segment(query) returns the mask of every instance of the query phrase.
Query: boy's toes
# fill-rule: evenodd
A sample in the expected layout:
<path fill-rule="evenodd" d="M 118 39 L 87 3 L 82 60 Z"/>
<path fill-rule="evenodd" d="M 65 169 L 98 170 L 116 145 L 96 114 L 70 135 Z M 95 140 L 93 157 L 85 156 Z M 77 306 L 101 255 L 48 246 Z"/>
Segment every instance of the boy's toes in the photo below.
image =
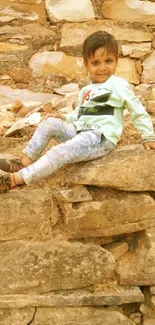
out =
<path fill-rule="evenodd" d="M 11 181 L 9 175 L 9 174 L 4 173 L 0 173 L 0 193 L 4 193 L 10 190 L 11 188 Z"/>

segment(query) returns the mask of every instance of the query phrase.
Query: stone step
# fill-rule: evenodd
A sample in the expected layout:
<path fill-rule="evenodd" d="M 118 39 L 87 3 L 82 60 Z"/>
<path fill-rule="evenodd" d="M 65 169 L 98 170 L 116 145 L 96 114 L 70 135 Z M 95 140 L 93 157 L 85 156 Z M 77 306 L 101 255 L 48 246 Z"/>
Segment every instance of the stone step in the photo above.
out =
<path fill-rule="evenodd" d="M 134 287 L 116 286 L 113 289 L 113 284 L 108 283 L 109 288 L 107 289 L 91 292 L 85 290 L 85 289 L 81 290 L 77 290 L 71 291 L 69 290 L 65 292 L 55 292 L 47 294 L 37 295 L 24 294 L 8 295 L 0 295 L 0 308 L 14 308 L 37 307 L 55 307 L 59 308 L 66 307 L 71 306 L 69 307 L 92 306 L 103 306 L 107 305 L 111 306 L 114 305 L 118 305 L 130 303 L 136 303 L 144 301 L 144 295 L 138 287 Z"/>
<path fill-rule="evenodd" d="M 34 294 L 38 295 L 56 290 L 66 290 L 83 288 L 100 284 L 107 280 L 114 279 L 115 261 L 111 253 L 97 245 L 93 244 L 83 244 L 79 242 L 73 242 L 63 241 L 59 242 L 52 240 L 31 242 L 33 241 L 23 241 L 13 240 L 15 241 L 0 242 L 0 291 L 1 295 L 12 294 Z"/>

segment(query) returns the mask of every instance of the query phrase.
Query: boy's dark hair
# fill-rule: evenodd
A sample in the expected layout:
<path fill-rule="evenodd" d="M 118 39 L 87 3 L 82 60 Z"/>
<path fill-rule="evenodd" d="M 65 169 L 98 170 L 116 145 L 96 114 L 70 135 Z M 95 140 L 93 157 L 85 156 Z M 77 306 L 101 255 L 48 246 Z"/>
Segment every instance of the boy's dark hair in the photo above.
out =
<path fill-rule="evenodd" d="M 88 58 L 95 53 L 96 50 L 101 47 L 105 47 L 108 53 L 113 53 L 116 57 L 117 60 L 118 56 L 118 45 L 117 41 L 114 36 L 104 31 L 97 31 L 90 35 L 86 38 L 83 44 L 83 55 L 84 61 L 87 61 Z"/>

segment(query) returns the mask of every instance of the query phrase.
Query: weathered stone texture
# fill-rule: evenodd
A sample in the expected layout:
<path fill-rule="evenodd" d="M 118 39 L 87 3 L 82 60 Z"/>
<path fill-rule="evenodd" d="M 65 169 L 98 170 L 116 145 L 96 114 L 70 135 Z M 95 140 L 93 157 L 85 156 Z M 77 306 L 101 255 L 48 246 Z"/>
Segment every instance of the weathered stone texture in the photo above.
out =
<path fill-rule="evenodd" d="M 11 21 L 19 19 L 23 17 L 23 18 L 21 22 L 22 24 L 25 17 L 26 18 L 30 20 L 33 20 L 34 18 L 38 20 L 43 24 L 46 23 L 45 5 L 45 1 L 43 0 L 22 0 L 24 1 L 18 0 L 12 0 L 14 1 L 6 0 L 1 0 L 1 6 L 3 11 L 6 7 L 6 14 L 3 16 L 4 18 L 2 22 Z M 12 14 L 8 15 L 8 8 L 11 11 L 12 8 Z M 14 9 L 14 13 L 13 15 L 13 11 Z"/>
<path fill-rule="evenodd" d="M 91 306 L 120 305 L 125 303 L 144 302 L 144 295 L 138 287 L 133 287 L 119 286 L 115 288 L 108 290 L 104 289 L 99 291 L 91 292 L 84 290 L 75 290 L 71 292 L 62 293 L 57 291 L 52 293 L 39 295 L 26 295 L 22 294 L 10 295 L 0 295 L 0 308 L 12 308 L 37 307 L 58 307 L 56 308 L 69 307 L 67 306 L 74 307 Z M 109 286 L 112 285 L 114 284 L 109 283 Z"/>
<path fill-rule="evenodd" d="M 117 20 L 121 20 L 131 22 L 131 21 L 145 23 L 149 25 L 154 25 L 155 23 L 155 4 L 153 3 L 143 1 L 135 0 L 118 0 L 120 1 L 114 0 L 108 0 L 110 1 L 105 1 L 103 2 L 102 13 L 104 18 L 107 18 Z"/>
<path fill-rule="evenodd" d="M 65 228 L 68 232 L 70 238 L 79 238 L 105 236 L 109 236 L 121 234 L 126 233 L 130 233 L 153 227 L 155 226 L 155 217 L 154 219 L 155 204 L 154 199 L 147 194 L 126 193 L 114 191 L 112 192 L 97 190 L 96 195 L 100 196 L 100 202 L 99 200 L 88 202 L 75 203 L 73 204 L 66 203 L 62 206 L 65 222 Z"/>
<path fill-rule="evenodd" d="M 78 324 L 79 325 L 115 325 L 134 325 L 134 323 L 126 317 L 121 314 L 118 312 L 101 309 L 85 307 L 81 307 L 83 308 L 62 308 L 58 309 L 52 308 L 53 309 L 47 308 L 38 308 L 35 317 L 34 322 L 33 320 L 32 325 L 40 325 L 38 324 L 47 325 L 66 325 L 70 324 L 74 325 Z"/>
<path fill-rule="evenodd" d="M 132 285 L 142 285 L 146 286 L 151 285 L 155 285 L 155 228 L 145 230 L 145 234 L 141 236 L 139 240 L 139 244 L 137 249 L 136 252 L 128 252 L 119 259 L 116 270 L 118 277 L 119 283 L 122 285 L 128 285 L 129 283 Z"/>
<path fill-rule="evenodd" d="M 143 62 L 143 66 L 142 81 L 144 83 L 154 83 L 155 81 L 155 67 L 154 63 L 155 59 L 155 51 L 153 51 L 153 53 Z"/>
<path fill-rule="evenodd" d="M 9 192 L 0 196 L 0 240 L 2 241 L 6 240 L 29 239 L 37 239 L 35 238 L 43 239 L 51 237 L 51 228 L 52 224 L 51 219 L 53 214 L 53 220 L 55 219 L 53 205 L 50 197 L 50 193 L 48 189 L 44 188 L 43 189 L 19 190 Z"/>
<path fill-rule="evenodd" d="M 67 21 L 83 21 L 95 18 L 95 16 L 92 4 L 90 0 L 84 0 L 80 3 L 79 7 L 79 3 L 73 0 L 66 0 L 62 2 L 61 0 L 56 0 L 58 1 L 52 0 L 45 0 L 45 2 L 47 13 L 51 22 L 57 22 L 66 20 Z"/>
<path fill-rule="evenodd" d="M 77 78 L 81 78 L 86 76 L 86 70 L 85 70 L 82 58 L 68 56 L 62 52 L 39 52 L 41 53 L 34 54 L 29 63 L 34 73 L 42 75 L 43 74 L 50 74 L 59 75 L 63 74 L 66 78 L 68 77 L 71 79 Z"/>
<path fill-rule="evenodd" d="M 1 294 L 29 293 L 38 294 L 49 292 L 53 290 L 70 289 L 80 288 L 101 283 L 106 279 L 113 278 L 114 274 L 115 262 L 111 253 L 96 245 L 90 244 L 85 245 L 78 242 L 71 243 L 63 241 L 59 242 L 49 241 L 41 242 L 9 241 L 0 244 L 0 276 L 1 280 L 0 285 L 0 290 Z"/>
<path fill-rule="evenodd" d="M 130 191 L 155 191 L 155 184 L 154 180 L 155 176 L 154 171 L 155 161 L 154 156 L 155 154 L 153 150 L 148 152 L 144 149 L 142 145 L 130 145 L 132 146 L 123 147 L 114 151 L 109 155 L 94 161 L 85 163 L 81 163 L 80 166 L 73 166 L 65 176 L 65 181 L 74 184 L 83 184 L 99 186 L 116 188 L 121 190 Z"/>
<path fill-rule="evenodd" d="M 35 311 L 35 309 L 33 308 L 24 308 L 20 309 L 0 309 L 0 325 L 25 325 L 30 324 L 31 320 L 32 321 Z"/>

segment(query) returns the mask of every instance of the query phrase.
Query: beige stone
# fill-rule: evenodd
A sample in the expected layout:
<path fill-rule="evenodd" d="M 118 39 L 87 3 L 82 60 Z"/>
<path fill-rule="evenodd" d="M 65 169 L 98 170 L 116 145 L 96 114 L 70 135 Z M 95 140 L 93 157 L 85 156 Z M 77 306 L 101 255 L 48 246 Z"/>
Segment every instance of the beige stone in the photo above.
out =
<path fill-rule="evenodd" d="M 29 63 L 33 71 L 33 73 L 44 75 L 44 74 L 65 75 L 63 76 L 68 77 L 71 79 L 77 78 L 81 78 L 86 76 L 86 70 L 85 70 L 82 58 L 75 57 L 69 56 L 65 54 L 62 52 L 41 52 L 33 55 Z"/>
<path fill-rule="evenodd" d="M 120 258 L 119 257 L 126 253 L 128 250 L 128 243 L 126 242 L 112 242 L 114 243 L 110 243 L 104 246 L 104 248 L 111 252 L 114 257 L 116 261 Z"/>
<path fill-rule="evenodd" d="M 154 325 L 155 323 L 155 318 L 152 318 L 145 316 L 143 318 L 143 325 Z"/>
<path fill-rule="evenodd" d="M 117 66 L 115 75 L 119 76 L 126 79 L 129 83 L 138 84 L 139 84 L 140 81 L 139 76 L 136 70 L 135 64 L 133 60 L 129 58 L 121 58 L 118 60 L 118 64 Z"/>
<path fill-rule="evenodd" d="M 111 253 L 96 245 L 92 244 L 83 244 L 79 242 L 71 242 L 63 241 L 59 242 L 51 240 L 42 242 L 38 241 L 34 242 L 26 241 L 15 241 L 0 242 L 0 275 L 1 279 L 0 286 L 0 290 L 1 294 L 41 294 L 50 292 L 53 290 L 60 290 L 81 288 L 101 283 L 107 279 L 112 279 L 114 276 L 115 262 Z"/>
<path fill-rule="evenodd" d="M 150 288 L 150 293 L 154 295 L 155 295 L 155 286 L 151 287 Z"/>
<path fill-rule="evenodd" d="M 14 104 L 15 100 L 19 100 L 24 103 L 26 102 L 33 101 L 43 103 L 52 100 L 53 97 L 57 97 L 57 95 L 41 92 L 34 92 L 30 90 L 25 89 L 25 90 L 18 89 L 14 89 L 8 86 L 0 85 L 0 101 L 1 105 L 5 105 L 9 104 L 11 109 L 13 102 Z"/>
<path fill-rule="evenodd" d="M 36 12 L 36 14 L 39 18 L 40 23 L 42 23 L 42 24 L 46 22 L 45 4 L 44 0 L 21 0 L 23 1 L 19 0 L 9 2 L 11 1 L 9 0 L 1 0 L 1 5 L 6 5 L 11 8 L 18 11 L 18 14 L 21 9 L 20 15 L 22 16 L 23 13 L 28 14 L 26 15 L 30 17 L 30 13 L 31 15 L 33 12 L 33 16 Z"/>
<path fill-rule="evenodd" d="M 153 53 L 145 60 L 144 61 L 142 65 L 143 65 L 142 81 L 142 83 L 154 83 L 155 81 L 155 67 L 154 63 L 155 59 L 155 51 L 153 51 Z"/>
<path fill-rule="evenodd" d="M 141 235 L 136 252 L 128 252 L 124 255 L 118 260 L 117 265 L 116 271 L 118 278 L 120 284 L 123 285 L 141 285 L 146 286 L 151 285 L 151 286 L 155 285 L 155 240 L 153 234 L 155 235 L 155 229 L 152 228 L 145 231 L 145 233 Z"/>
<path fill-rule="evenodd" d="M 35 313 L 35 309 L 33 308 L 24 308 L 20 309 L 11 309 L 13 310 L 7 309 L 0 309 L 0 325 L 25 325 L 30 324 L 33 318 Z"/>
<path fill-rule="evenodd" d="M 53 221 L 55 220 L 54 209 L 54 204 L 50 198 L 50 193 L 48 189 L 45 188 L 41 189 L 34 189 L 28 190 L 24 189 L 20 190 L 15 190 L 0 196 L 0 207 L 1 205 L 0 214 L 0 241 L 6 240 L 29 239 L 35 239 L 37 238 L 42 239 L 49 238 L 51 234 L 51 219 L 53 214 Z"/>
<path fill-rule="evenodd" d="M 110 192 L 109 191 L 95 190 L 96 194 L 100 199 L 87 202 L 83 202 L 75 204 L 68 203 L 60 204 L 64 215 L 65 224 L 65 228 L 70 238 L 78 238 L 106 236 L 111 236 L 126 233 L 130 233 L 146 229 L 149 227 L 155 227 L 155 222 L 154 217 L 155 205 L 154 200 L 147 194 L 125 193 L 124 192 L 120 193 L 116 191 Z"/>
<path fill-rule="evenodd" d="M 153 85 L 153 88 L 151 90 L 151 95 L 150 99 L 153 100 L 155 100 L 155 87 Z"/>
<path fill-rule="evenodd" d="M 151 113 L 155 114 L 155 100 L 148 100 L 147 106 L 147 110 L 150 114 Z"/>
<path fill-rule="evenodd" d="M 61 31 L 61 40 L 60 47 L 63 48 L 71 47 L 75 48 L 79 45 L 82 46 L 84 39 L 92 33 L 96 31 L 101 30 L 111 33 L 115 36 L 118 41 L 122 41 L 124 40 L 130 42 L 138 42 L 136 43 L 145 42 L 149 42 L 152 40 L 152 36 L 149 30 L 146 26 L 139 25 L 135 27 L 131 24 L 121 23 L 121 24 L 114 21 L 103 19 L 105 20 L 97 20 L 81 24 L 75 23 L 67 23 L 63 24 Z M 74 29 L 74 38 L 72 32 Z"/>
<path fill-rule="evenodd" d="M 28 49 L 28 46 L 24 45 L 20 45 L 16 44 L 18 45 L 14 44 L 6 43 L 1 42 L 0 45 L 0 52 L 8 52 L 13 51 L 11 52 L 18 51 L 24 51 Z"/>
<path fill-rule="evenodd" d="M 18 20 L 18 21 L 29 22 L 35 21 L 35 22 L 39 21 L 38 16 L 37 14 L 33 12 L 34 13 L 27 13 L 19 12 L 19 10 L 15 10 L 10 8 L 10 7 L 4 7 L 0 8 L 0 23 L 3 24 Z"/>
<path fill-rule="evenodd" d="M 151 52 L 151 44 L 150 42 L 148 43 L 139 43 L 141 44 L 135 43 L 125 44 L 121 46 L 122 52 L 123 55 L 126 56 L 128 55 L 134 58 L 138 58 L 142 57 L 147 54 Z"/>
<path fill-rule="evenodd" d="M 135 0 L 118 0 L 120 1 L 114 0 L 110 0 L 108 1 L 104 1 L 102 8 L 102 13 L 104 18 L 107 18 L 117 20 L 137 22 L 145 23 L 149 25 L 154 25 L 155 23 L 155 4 L 153 3 L 143 1 Z"/>
<path fill-rule="evenodd" d="M 67 189 L 63 188 L 63 189 L 56 190 L 54 193 L 54 195 L 58 201 L 71 202 L 75 202 L 90 201 L 92 200 L 92 196 L 89 192 L 86 187 L 79 185 L 74 185 L 76 186 Z"/>
<path fill-rule="evenodd" d="M 66 325 L 70 324 L 74 325 L 78 324 L 79 325 L 115 325 L 134 325 L 134 323 L 129 319 L 118 312 L 114 311 L 107 310 L 103 308 L 95 308 L 87 307 L 75 308 L 71 308 L 67 307 L 69 308 L 58 308 L 60 309 L 52 308 L 38 308 L 35 317 L 34 322 L 33 320 L 32 325 L 40 325 L 38 324 L 47 325 Z"/>
<path fill-rule="evenodd" d="M 55 0 L 45 0 L 45 4 L 47 12 L 48 15 L 51 22 L 57 22 L 66 20 L 67 21 L 82 21 L 80 22 L 87 20 L 95 18 L 95 16 L 92 4 L 90 0 L 83 0 L 83 1 L 79 3 L 73 0 L 66 0 L 62 2 L 61 0 L 53 1 Z"/>
<path fill-rule="evenodd" d="M 143 315 L 147 315 L 146 316 L 155 318 L 155 310 L 152 309 L 151 306 L 150 306 L 145 303 L 146 304 L 142 303 L 140 307 L 140 309 Z"/>
<path fill-rule="evenodd" d="M 144 149 L 142 145 L 133 145 L 129 146 L 125 146 L 121 148 L 115 150 L 108 155 L 104 157 L 94 161 L 81 163 L 80 166 L 76 165 L 70 168 L 69 172 L 67 172 L 64 178 L 66 182 L 69 182 L 73 184 L 83 184 L 99 186 L 104 187 L 110 187 L 123 190 L 130 191 L 142 191 L 155 190 L 154 173 L 154 162 L 155 154 L 153 150 L 148 152 Z"/>
<path fill-rule="evenodd" d="M 113 288 L 113 284 L 107 281 L 108 289 L 104 288 L 104 290 L 99 290 L 94 292 L 90 292 L 85 290 L 74 290 L 74 292 L 58 293 L 53 293 L 38 295 L 26 295 L 22 294 L 18 295 L 19 294 L 13 295 L 0 295 L 0 308 L 14 308 L 35 307 L 57 307 L 57 308 L 70 306 L 75 307 L 79 307 L 84 305 L 86 306 L 90 306 L 120 305 L 126 303 L 132 303 L 143 302 L 144 298 L 143 294 L 139 288 L 130 286 L 130 287 L 121 286 L 117 286 Z"/>

